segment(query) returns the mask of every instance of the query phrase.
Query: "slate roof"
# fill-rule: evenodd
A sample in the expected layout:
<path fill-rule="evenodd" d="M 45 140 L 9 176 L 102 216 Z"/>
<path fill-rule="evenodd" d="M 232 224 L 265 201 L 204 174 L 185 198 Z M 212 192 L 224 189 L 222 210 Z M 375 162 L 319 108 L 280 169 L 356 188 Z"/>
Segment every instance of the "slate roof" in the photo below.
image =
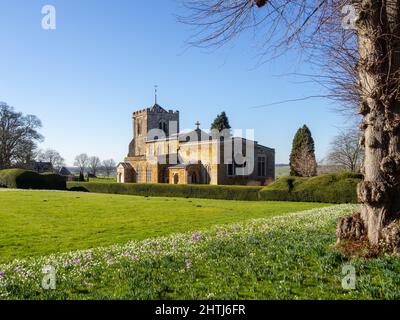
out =
<path fill-rule="evenodd" d="M 117 167 L 121 166 L 121 165 L 126 169 L 130 169 L 133 167 L 128 163 L 124 162 L 120 162 L 122 163 L 119 163 Z"/>
<path fill-rule="evenodd" d="M 51 162 L 32 162 L 30 165 L 31 170 L 38 171 L 49 171 L 53 170 L 53 164 L 52 166 Z"/>
<path fill-rule="evenodd" d="M 204 131 L 200 129 L 195 129 L 195 130 L 185 133 L 180 133 L 179 136 L 179 142 L 186 143 L 184 142 L 189 142 L 206 141 L 210 140 L 210 135 Z"/>
<path fill-rule="evenodd" d="M 157 104 L 156 104 L 149 110 L 152 112 L 165 113 L 169 113 L 166 110 L 159 105 Z"/>
<path fill-rule="evenodd" d="M 59 173 L 60 175 L 65 176 L 71 176 L 72 174 L 66 167 L 62 167 L 61 169 L 60 167 Z"/>

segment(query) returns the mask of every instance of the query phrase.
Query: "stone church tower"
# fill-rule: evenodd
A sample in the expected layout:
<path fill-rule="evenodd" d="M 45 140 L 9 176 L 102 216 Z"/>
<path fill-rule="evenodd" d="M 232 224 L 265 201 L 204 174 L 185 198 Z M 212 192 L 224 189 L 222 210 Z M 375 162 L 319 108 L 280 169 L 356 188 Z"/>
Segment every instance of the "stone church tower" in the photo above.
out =
<path fill-rule="evenodd" d="M 174 135 L 179 133 L 179 111 L 166 110 L 156 103 L 153 107 L 141 110 L 133 113 L 133 139 L 129 147 L 129 153 L 128 157 L 132 157 L 145 156 L 146 150 L 146 141 L 147 141 L 157 137 L 148 137 L 148 132 L 153 129 L 163 130 L 165 137 L 169 137 L 170 134 Z M 156 138 L 162 138 L 161 136 Z"/>

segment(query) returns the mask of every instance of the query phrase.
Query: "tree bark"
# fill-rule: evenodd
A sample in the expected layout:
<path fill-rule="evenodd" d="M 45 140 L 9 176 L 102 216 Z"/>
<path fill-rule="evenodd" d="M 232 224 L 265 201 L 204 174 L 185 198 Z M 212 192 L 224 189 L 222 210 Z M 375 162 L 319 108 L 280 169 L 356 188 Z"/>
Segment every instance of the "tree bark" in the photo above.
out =
<path fill-rule="evenodd" d="M 400 207 L 400 102 L 399 86 L 400 66 L 399 26 L 400 0 L 364 0 L 356 2 L 359 17 L 356 24 L 357 28 L 360 59 L 358 66 L 360 101 L 359 111 L 363 116 L 361 127 L 363 134 L 360 142 L 365 149 L 365 158 L 363 167 L 364 179 L 358 186 L 358 197 L 361 204 L 361 213 L 339 221 L 337 232 L 338 240 L 367 237 L 371 245 L 378 246 L 382 239 L 394 253 L 400 253 L 400 225 L 399 221 Z M 360 231 L 359 221 L 361 217 L 363 224 L 364 232 Z M 357 225 L 357 235 L 355 235 L 355 225 Z"/>

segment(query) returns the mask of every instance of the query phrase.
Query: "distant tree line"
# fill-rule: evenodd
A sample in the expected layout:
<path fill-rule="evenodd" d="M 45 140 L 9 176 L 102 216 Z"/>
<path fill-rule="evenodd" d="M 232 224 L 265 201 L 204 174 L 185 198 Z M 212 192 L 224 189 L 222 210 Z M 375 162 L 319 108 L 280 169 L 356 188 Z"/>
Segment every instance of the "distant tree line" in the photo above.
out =
<path fill-rule="evenodd" d="M 33 115 L 25 115 L 20 112 L 15 111 L 13 107 L 4 102 L 0 102 L 0 170 L 12 168 L 23 168 L 30 169 L 33 163 L 38 162 L 49 163 L 54 171 L 58 172 L 61 168 L 65 166 L 65 160 L 58 151 L 50 148 L 44 150 L 38 148 L 38 143 L 44 142 L 44 137 L 38 132 L 42 125 L 40 119 Z M 99 157 L 95 156 L 90 157 L 86 154 L 80 154 L 75 159 L 75 164 L 79 169 L 81 174 L 88 173 L 94 176 L 101 172 L 108 177 L 112 174 L 116 166 L 115 160 L 111 159 L 101 161 Z"/>
<path fill-rule="evenodd" d="M 341 131 L 332 141 L 330 150 L 327 159 L 329 164 L 332 164 L 340 166 L 346 170 L 352 172 L 360 172 L 364 158 L 364 151 L 359 142 L 361 135 L 360 131 L 356 129 L 352 128 L 345 130 Z"/>
<path fill-rule="evenodd" d="M 24 115 L 20 112 L 16 112 L 14 108 L 3 102 L 0 102 L 0 169 L 4 169 L 16 167 L 24 167 L 33 161 L 36 157 L 37 143 L 41 142 L 45 139 L 38 131 L 42 126 L 41 122 L 35 115 Z"/>
<path fill-rule="evenodd" d="M 103 172 L 105 176 L 110 177 L 114 171 L 116 167 L 116 163 L 113 159 L 109 159 L 101 161 L 99 157 L 95 156 L 89 156 L 85 153 L 76 156 L 74 164 L 79 170 L 80 176 L 82 177 L 86 174 L 95 177 L 97 176 L 99 172 Z"/>
<path fill-rule="evenodd" d="M 59 152 L 53 149 L 48 149 L 44 150 L 40 149 L 37 153 L 36 158 L 37 161 L 42 162 L 46 162 L 51 163 L 52 167 L 57 171 L 61 169 L 61 168 L 65 166 L 65 159 L 61 156 Z"/>

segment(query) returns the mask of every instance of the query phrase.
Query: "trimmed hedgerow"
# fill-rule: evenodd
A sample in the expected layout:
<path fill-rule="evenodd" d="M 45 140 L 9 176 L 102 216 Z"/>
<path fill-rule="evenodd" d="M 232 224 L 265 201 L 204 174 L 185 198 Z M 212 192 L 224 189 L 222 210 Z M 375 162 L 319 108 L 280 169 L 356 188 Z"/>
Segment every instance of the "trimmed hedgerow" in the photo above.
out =
<path fill-rule="evenodd" d="M 46 173 L 41 175 L 41 176 L 44 181 L 44 185 L 45 189 L 52 190 L 66 190 L 66 178 L 58 174 L 50 173 Z"/>
<path fill-rule="evenodd" d="M 57 174 L 39 174 L 33 171 L 26 170 L 22 169 L 10 169 L 6 170 L 0 170 L 0 186 L 8 188 L 21 189 L 36 189 L 59 190 L 66 190 L 66 183 L 65 178 Z"/>
<path fill-rule="evenodd" d="M 329 174 L 311 178 L 285 177 L 280 179 L 266 187 L 232 186 L 188 185 L 150 184 L 129 184 L 107 183 L 92 183 L 68 182 L 68 188 L 72 191 L 83 191 L 100 193 L 147 196 L 196 198 L 255 201 L 259 200 L 270 201 L 320 202 L 325 203 L 357 203 L 356 187 L 363 177 L 359 174 L 343 173 L 337 174 Z"/>
<path fill-rule="evenodd" d="M 38 186 L 42 183 L 39 175 L 33 171 L 29 171 L 21 169 L 11 169 L 7 170 L 0 170 L 0 185 L 7 188 L 26 188 L 33 185 Z"/>
<path fill-rule="evenodd" d="M 279 201 L 294 201 L 313 202 L 336 203 L 357 203 L 356 185 L 362 180 L 362 175 L 349 173 L 338 173 L 309 178 L 285 177 L 278 180 L 260 191 L 260 200 Z"/>
<path fill-rule="evenodd" d="M 175 197 L 194 198 L 217 199 L 254 201 L 258 200 L 259 192 L 263 187 L 233 186 L 221 186 L 199 185 L 182 185 L 160 184 L 128 184 L 106 183 L 92 183 L 68 182 L 68 189 L 72 191 L 85 191 L 97 193 L 117 194 L 130 195 L 162 197 Z"/>

